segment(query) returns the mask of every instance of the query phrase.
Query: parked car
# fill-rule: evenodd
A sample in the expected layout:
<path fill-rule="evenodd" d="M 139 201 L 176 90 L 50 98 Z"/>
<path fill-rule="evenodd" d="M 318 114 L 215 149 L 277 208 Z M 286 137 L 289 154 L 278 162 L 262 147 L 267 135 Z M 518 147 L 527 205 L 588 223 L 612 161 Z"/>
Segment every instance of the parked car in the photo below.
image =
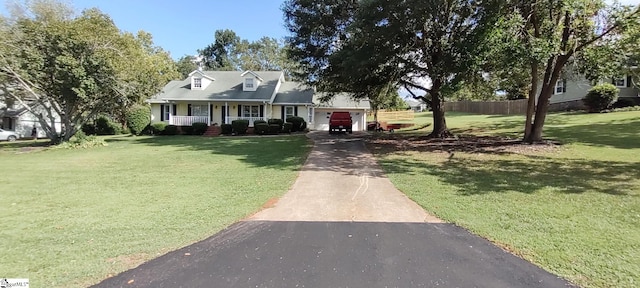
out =
<path fill-rule="evenodd" d="M 336 111 L 331 114 L 329 121 L 329 133 L 332 134 L 338 132 L 344 131 L 352 134 L 352 120 L 351 116 L 349 112 Z"/>
<path fill-rule="evenodd" d="M 19 137 L 19 135 L 13 131 L 11 131 L 0 129 L 0 141 L 9 141 L 11 142 L 17 140 Z"/>

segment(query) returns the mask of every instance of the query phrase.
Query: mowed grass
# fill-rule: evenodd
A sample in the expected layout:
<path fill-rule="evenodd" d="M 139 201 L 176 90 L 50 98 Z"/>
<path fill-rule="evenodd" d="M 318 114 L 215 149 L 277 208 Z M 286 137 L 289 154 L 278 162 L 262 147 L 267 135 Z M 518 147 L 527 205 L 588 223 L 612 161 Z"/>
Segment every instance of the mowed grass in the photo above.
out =
<path fill-rule="evenodd" d="M 283 195 L 293 183 L 311 147 L 306 137 L 301 135 L 286 137 L 211 138 L 189 136 L 161 137 L 130 137 L 124 136 L 107 138 L 108 146 L 88 149 L 70 150 L 53 149 L 40 151 L 31 149 L 32 142 L 0 143 L 0 159 L 3 169 L 0 179 L 1 218 L 0 225 L 1 276 L 9 278 L 29 278 L 33 287 L 85 287 L 117 273 L 136 266 L 147 260 L 210 236 L 227 226 L 257 211 L 267 200 Z"/>
<path fill-rule="evenodd" d="M 588 287 L 640 287 L 640 112 L 618 112 L 605 114 L 561 113 L 549 115 L 544 136 L 564 143 L 561 148 L 532 153 L 473 153 L 455 152 L 453 156 L 448 153 L 405 151 L 384 152 L 372 147 L 385 171 L 396 186 L 428 211 L 446 220 L 457 224 L 492 241 L 553 273 L 560 275 L 581 286 Z M 447 124 L 456 133 L 470 133 L 478 135 L 503 135 L 521 138 L 524 116 L 496 116 L 447 113 Z M 416 121 L 431 122 L 431 114 L 417 114 Z M 431 126 L 423 130 L 410 133 L 429 133 Z"/>

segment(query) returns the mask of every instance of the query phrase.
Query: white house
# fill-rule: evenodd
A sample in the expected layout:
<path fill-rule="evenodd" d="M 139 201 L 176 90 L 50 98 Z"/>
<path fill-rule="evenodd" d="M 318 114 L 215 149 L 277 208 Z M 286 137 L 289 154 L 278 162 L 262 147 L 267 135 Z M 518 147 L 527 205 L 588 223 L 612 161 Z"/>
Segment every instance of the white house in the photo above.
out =
<path fill-rule="evenodd" d="M 152 116 L 151 122 L 165 122 L 170 125 L 189 126 L 196 122 L 206 123 L 210 125 L 226 123 L 239 119 L 249 120 L 249 125 L 253 126 L 254 120 L 283 119 L 292 116 L 302 117 L 308 124 L 308 128 L 325 130 L 324 117 L 317 123 L 316 116 L 336 109 L 354 111 L 354 116 L 366 115 L 366 110 L 369 109 L 368 102 L 359 106 L 354 106 L 350 103 L 340 100 L 328 105 L 314 102 L 315 91 L 301 83 L 285 81 L 283 71 L 207 71 L 195 70 L 184 80 L 169 82 L 160 92 L 147 101 L 151 104 Z M 366 118 L 358 119 L 358 126 L 356 131 L 366 129 Z M 335 99 L 343 99 L 342 95 Z"/>

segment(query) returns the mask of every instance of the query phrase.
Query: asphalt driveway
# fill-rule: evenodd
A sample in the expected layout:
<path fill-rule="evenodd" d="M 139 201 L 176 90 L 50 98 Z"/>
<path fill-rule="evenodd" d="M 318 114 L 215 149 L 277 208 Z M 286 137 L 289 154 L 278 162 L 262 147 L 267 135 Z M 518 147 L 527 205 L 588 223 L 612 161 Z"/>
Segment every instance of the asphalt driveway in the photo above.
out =
<path fill-rule="evenodd" d="M 99 283 L 93 287 L 491 287 L 568 287 L 570 283 L 524 260 L 504 251 L 486 240 L 450 223 L 445 223 L 427 213 L 395 188 L 383 174 L 361 140 L 355 135 L 330 135 L 318 132 L 309 134 L 316 144 L 292 189 L 270 208 L 265 209 L 205 240 L 167 254 Z"/>

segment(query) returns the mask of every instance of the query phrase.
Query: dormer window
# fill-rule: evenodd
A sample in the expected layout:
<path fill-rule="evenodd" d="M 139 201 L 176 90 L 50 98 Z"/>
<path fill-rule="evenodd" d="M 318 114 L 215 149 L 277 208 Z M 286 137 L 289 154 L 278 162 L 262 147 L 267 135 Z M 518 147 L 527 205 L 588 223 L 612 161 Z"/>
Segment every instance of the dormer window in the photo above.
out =
<path fill-rule="evenodd" d="M 202 88 L 202 79 L 200 78 L 194 78 L 193 80 L 194 88 Z"/>
<path fill-rule="evenodd" d="M 253 88 L 254 86 L 253 82 L 253 78 L 246 78 L 245 81 L 245 88 Z"/>

